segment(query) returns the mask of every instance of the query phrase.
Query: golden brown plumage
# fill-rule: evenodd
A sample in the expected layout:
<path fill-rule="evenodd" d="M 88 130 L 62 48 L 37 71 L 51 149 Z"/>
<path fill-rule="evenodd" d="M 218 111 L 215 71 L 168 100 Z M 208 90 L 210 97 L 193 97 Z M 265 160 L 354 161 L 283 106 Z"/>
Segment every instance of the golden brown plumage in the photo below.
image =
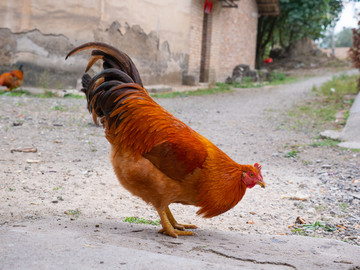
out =
<path fill-rule="evenodd" d="M 7 87 L 6 91 L 10 91 L 22 85 L 23 81 L 23 74 L 22 67 L 21 64 L 18 70 L 13 70 L 9 72 L 4 73 L 0 75 L 0 86 L 5 86 Z"/>
<path fill-rule="evenodd" d="M 197 213 L 207 217 L 212 217 L 225 212 L 235 206 L 243 197 L 247 188 L 251 188 L 257 184 L 265 187 L 261 173 L 261 166 L 257 164 L 253 165 L 241 165 L 236 163 L 210 141 L 173 116 L 154 101 L 143 87 L 141 79 L 135 66 L 129 57 L 124 53 L 104 43 L 92 42 L 76 48 L 69 53 L 67 57 L 85 49 L 93 49 L 91 59 L 86 69 L 86 73 L 97 60 L 103 60 L 104 70 L 92 78 L 87 73 L 83 77 L 83 91 L 87 94 L 88 108 L 92 114 L 95 122 L 99 116 L 105 130 L 106 137 L 111 145 L 111 161 L 115 172 L 121 184 L 133 194 L 141 198 L 155 207 L 159 214 L 163 228 L 161 232 L 176 237 L 180 235 L 193 235 L 193 231 L 185 231 L 184 228 L 197 228 L 193 225 L 184 225 L 178 224 L 172 215 L 168 206 L 172 203 L 178 203 L 194 205 L 200 207 Z"/>

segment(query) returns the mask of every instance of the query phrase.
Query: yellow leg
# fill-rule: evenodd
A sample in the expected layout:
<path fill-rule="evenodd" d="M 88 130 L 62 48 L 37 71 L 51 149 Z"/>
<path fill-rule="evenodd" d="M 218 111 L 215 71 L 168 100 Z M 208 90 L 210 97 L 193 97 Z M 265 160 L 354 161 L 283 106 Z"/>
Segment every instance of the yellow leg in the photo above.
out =
<path fill-rule="evenodd" d="M 173 237 L 176 238 L 180 235 L 191 236 L 189 235 L 194 235 L 194 232 L 190 231 L 182 231 L 174 228 L 169 220 L 167 215 L 166 210 L 164 211 L 158 211 L 161 221 L 162 227 L 163 227 L 159 232 L 159 233 L 163 233 Z"/>
<path fill-rule="evenodd" d="M 176 221 L 171 212 L 168 206 L 165 211 L 168 218 L 172 226 L 176 229 L 181 230 L 190 229 L 194 229 L 199 228 L 195 225 L 185 224 L 180 224 Z"/>

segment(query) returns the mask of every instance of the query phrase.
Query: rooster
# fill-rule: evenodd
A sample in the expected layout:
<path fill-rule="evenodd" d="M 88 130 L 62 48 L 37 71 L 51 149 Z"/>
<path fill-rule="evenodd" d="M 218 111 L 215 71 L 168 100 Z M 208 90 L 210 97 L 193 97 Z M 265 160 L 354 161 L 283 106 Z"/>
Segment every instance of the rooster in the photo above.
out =
<path fill-rule="evenodd" d="M 22 66 L 21 64 L 17 70 L 13 70 L 9 72 L 1 74 L 0 77 L 0 86 L 5 86 L 7 87 L 6 91 L 10 91 L 22 85 L 23 81 L 23 75 Z"/>
<path fill-rule="evenodd" d="M 134 195 L 139 197 L 154 207 L 160 216 L 162 228 L 159 232 L 176 238 L 180 235 L 194 235 L 194 231 L 184 230 L 198 228 L 194 225 L 179 224 L 173 216 L 169 208 L 170 203 L 178 203 L 200 207 L 196 213 L 206 218 L 210 218 L 222 214 L 235 206 L 242 198 L 248 188 L 252 188 L 257 184 L 265 188 L 260 164 L 248 165 L 241 165 L 236 163 L 210 141 L 179 120 L 155 102 L 144 88 L 142 81 L 136 67 L 128 55 L 107 44 L 98 42 L 90 42 L 73 49 L 66 57 L 87 49 L 93 49 L 91 58 L 86 68 L 86 73 L 98 60 L 102 60 L 104 70 L 91 78 L 87 73 L 83 75 L 82 81 L 83 87 L 82 91 L 86 93 L 88 110 L 92 115 L 94 121 L 97 125 L 99 117 L 105 131 L 105 135 L 111 146 L 111 162 L 119 182 Z"/>

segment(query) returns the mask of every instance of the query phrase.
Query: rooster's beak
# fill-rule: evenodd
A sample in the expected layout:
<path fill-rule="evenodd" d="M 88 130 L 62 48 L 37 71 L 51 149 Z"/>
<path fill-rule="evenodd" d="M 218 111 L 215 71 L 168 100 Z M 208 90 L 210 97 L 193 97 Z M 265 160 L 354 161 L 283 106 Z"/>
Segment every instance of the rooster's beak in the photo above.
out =
<path fill-rule="evenodd" d="M 257 184 L 261 186 L 263 188 L 267 187 L 266 186 L 266 183 L 263 181 L 258 181 Z"/>

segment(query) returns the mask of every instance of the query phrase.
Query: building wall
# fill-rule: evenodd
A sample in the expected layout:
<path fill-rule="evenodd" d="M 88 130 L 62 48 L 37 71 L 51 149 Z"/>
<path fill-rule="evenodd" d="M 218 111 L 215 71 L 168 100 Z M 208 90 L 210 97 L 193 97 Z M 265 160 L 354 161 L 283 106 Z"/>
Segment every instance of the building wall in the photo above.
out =
<path fill-rule="evenodd" d="M 232 72 L 235 66 L 241 64 L 247 64 L 253 69 L 255 65 L 257 22 L 258 17 L 256 0 L 242 0 L 237 2 L 239 8 L 222 8 L 220 1 L 214 1 L 213 8 L 211 14 L 211 40 L 208 40 L 208 45 L 210 49 L 209 60 L 208 81 L 212 82 L 219 81 L 225 81 L 226 78 L 232 75 Z M 200 69 L 203 15 L 203 9 L 205 0 L 201 1 L 194 0 L 193 3 L 190 38 L 190 47 L 189 68 L 188 72 L 196 78 L 198 78 Z"/>
<path fill-rule="evenodd" d="M 238 2 L 239 7 L 237 9 L 231 8 L 224 8 L 220 10 L 220 18 L 221 22 L 219 23 L 221 29 L 219 32 L 218 38 L 220 38 L 219 45 L 218 67 L 217 80 L 223 81 L 232 74 L 232 71 L 237 64 L 247 64 L 253 69 L 255 65 L 256 46 L 257 26 L 257 22 L 258 18 L 256 0 L 242 0 Z"/>
<path fill-rule="evenodd" d="M 37 85 L 39 77 L 49 77 L 49 84 L 57 84 L 61 87 L 74 84 L 83 71 L 89 54 L 85 53 L 65 61 L 64 57 L 73 47 L 89 41 L 101 41 L 109 43 L 130 55 L 139 69 L 145 84 L 155 84 L 159 83 L 180 84 L 184 75 L 191 75 L 198 81 L 200 73 L 201 50 L 204 0 L 85 0 L 81 1 L 67 0 L 58 1 L 46 0 L 2 0 L 0 4 L 0 71 L 18 63 L 23 63 L 25 71 L 25 84 Z M 208 41 L 209 52 L 208 57 L 208 81 L 223 81 L 230 76 L 235 65 L 244 63 L 254 66 L 257 22 L 256 13 L 256 0 L 240 0 L 238 9 L 223 9 L 219 1 L 215 0 L 211 17 L 211 37 Z"/>

